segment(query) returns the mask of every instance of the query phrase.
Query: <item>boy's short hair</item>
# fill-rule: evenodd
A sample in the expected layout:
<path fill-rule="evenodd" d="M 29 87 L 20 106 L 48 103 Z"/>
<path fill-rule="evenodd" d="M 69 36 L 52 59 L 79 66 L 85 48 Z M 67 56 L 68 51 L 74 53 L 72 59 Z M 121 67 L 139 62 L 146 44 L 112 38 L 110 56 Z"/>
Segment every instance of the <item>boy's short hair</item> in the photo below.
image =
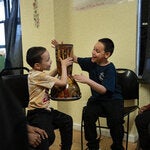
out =
<path fill-rule="evenodd" d="M 114 50 L 114 44 L 112 40 L 108 38 L 101 38 L 103 39 L 99 39 L 98 41 L 104 44 L 105 48 L 104 49 L 105 52 L 110 52 L 111 56 Z"/>
<path fill-rule="evenodd" d="M 36 63 L 40 63 L 42 59 L 41 60 L 41 56 L 46 50 L 46 48 L 44 47 L 38 46 L 40 47 L 32 47 L 28 49 L 26 56 L 26 60 L 28 64 L 32 67 L 34 67 L 35 62 Z"/>

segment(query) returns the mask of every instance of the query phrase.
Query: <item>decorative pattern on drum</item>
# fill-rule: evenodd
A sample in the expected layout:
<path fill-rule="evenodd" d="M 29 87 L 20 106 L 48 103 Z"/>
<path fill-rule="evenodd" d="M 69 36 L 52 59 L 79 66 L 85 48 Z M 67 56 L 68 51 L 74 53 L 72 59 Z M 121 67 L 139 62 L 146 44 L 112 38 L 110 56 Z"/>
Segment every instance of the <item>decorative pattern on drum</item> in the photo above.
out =
<path fill-rule="evenodd" d="M 79 87 L 77 83 L 73 78 L 72 75 L 72 71 L 73 65 L 69 65 L 71 66 L 68 66 L 67 71 L 67 85 L 64 87 L 60 87 L 54 86 L 51 90 L 50 96 L 52 100 L 63 101 L 68 101 L 77 100 L 81 98 L 80 88 Z M 55 50 L 56 57 L 56 61 L 58 73 L 58 78 L 62 77 L 61 76 L 61 63 L 59 59 L 61 57 L 63 59 L 67 58 L 68 57 L 73 57 L 73 45 L 71 44 L 61 44 L 57 45 L 57 46 Z"/>

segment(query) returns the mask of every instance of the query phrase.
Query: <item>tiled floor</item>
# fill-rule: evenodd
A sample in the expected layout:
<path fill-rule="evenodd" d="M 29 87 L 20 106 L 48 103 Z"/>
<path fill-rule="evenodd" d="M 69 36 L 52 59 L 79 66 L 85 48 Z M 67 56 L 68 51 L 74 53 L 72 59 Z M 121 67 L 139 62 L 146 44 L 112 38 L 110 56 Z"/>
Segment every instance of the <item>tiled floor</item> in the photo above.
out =
<path fill-rule="evenodd" d="M 74 130 L 73 137 L 73 141 L 72 150 L 81 150 L 80 135 L 80 131 L 78 131 Z M 100 144 L 101 150 L 110 150 L 110 146 L 112 142 L 111 138 L 106 137 L 102 137 Z M 56 130 L 56 139 L 53 145 L 51 146 L 49 150 L 60 150 L 59 143 L 60 145 L 60 137 L 59 132 L 60 131 Z M 134 150 L 136 149 L 136 145 L 138 144 L 129 142 L 128 149 L 129 150 Z M 86 143 L 84 140 L 84 150 L 86 147 Z M 125 145 L 125 142 L 124 143 Z"/>

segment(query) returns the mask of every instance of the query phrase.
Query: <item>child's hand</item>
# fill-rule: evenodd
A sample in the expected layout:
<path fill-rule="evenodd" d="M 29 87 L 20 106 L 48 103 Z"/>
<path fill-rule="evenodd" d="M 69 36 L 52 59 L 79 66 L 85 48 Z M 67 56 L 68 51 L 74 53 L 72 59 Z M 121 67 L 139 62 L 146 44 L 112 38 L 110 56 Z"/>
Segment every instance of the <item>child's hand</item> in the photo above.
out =
<path fill-rule="evenodd" d="M 144 111 L 148 109 L 146 108 L 148 107 L 144 106 L 140 108 L 139 111 L 140 114 L 144 112 Z"/>
<path fill-rule="evenodd" d="M 62 59 L 60 56 L 59 60 L 60 59 L 62 66 L 67 66 L 67 67 L 73 64 L 73 58 L 71 57 L 67 57 L 66 59 Z"/>
<path fill-rule="evenodd" d="M 41 143 L 42 139 L 48 138 L 48 136 L 46 132 L 44 131 L 46 130 L 40 129 L 40 128 L 28 125 L 27 124 L 28 136 L 28 141 L 31 146 L 36 147 Z"/>
<path fill-rule="evenodd" d="M 36 133 L 40 135 L 42 139 L 48 138 L 48 136 L 46 132 L 44 131 L 46 130 L 40 129 L 40 128 L 28 125 L 27 126 L 28 133 Z"/>
<path fill-rule="evenodd" d="M 59 43 L 57 40 L 53 39 L 51 42 L 52 46 L 52 48 L 55 48 Z M 64 43 L 62 42 L 60 43 L 62 44 Z"/>
<path fill-rule="evenodd" d="M 78 75 L 77 74 L 72 77 L 78 82 L 83 83 L 87 83 L 88 78 L 82 74 Z"/>

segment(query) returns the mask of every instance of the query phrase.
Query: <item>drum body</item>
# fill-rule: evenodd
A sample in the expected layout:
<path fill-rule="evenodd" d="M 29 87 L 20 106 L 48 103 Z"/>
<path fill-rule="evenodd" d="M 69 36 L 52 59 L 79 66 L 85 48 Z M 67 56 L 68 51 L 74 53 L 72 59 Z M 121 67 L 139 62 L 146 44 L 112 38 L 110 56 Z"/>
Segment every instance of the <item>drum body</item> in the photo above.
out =
<path fill-rule="evenodd" d="M 81 98 L 80 88 L 79 87 L 76 81 L 73 79 L 72 72 L 73 65 L 71 65 L 67 67 L 67 85 L 64 87 L 60 87 L 54 86 L 51 90 L 50 96 L 52 100 L 62 101 L 66 101 L 77 100 Z M 57 45 L 57 46 L 55 50 L 56 58 L 56 62 L 58 73 L 58 78 L 62 77 L 61 76 L 61 63 L 59 58 L 62 57 L 60 58 L 64 59 L 68 57 L 73 57 L 73 45 L 71 44 L 61 44 Z"/>

